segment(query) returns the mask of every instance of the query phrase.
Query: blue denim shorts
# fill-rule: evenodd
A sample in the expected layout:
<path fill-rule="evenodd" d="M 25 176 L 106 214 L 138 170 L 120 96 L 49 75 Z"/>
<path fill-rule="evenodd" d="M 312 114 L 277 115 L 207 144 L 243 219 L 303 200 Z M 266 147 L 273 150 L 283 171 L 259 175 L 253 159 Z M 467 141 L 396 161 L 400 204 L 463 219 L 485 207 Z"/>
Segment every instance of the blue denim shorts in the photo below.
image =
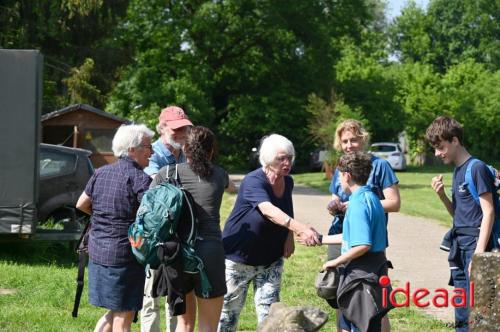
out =
<path fill-rule="evenodd" d="M 112 311 L 139 311 L 142 307 L 145 277 L 145 270 L 143 266 L 135 262 L 124 266 L 105 266 L 89 261 L 88 268 L 89 302 L 93 305 L 105 308 Z"/>

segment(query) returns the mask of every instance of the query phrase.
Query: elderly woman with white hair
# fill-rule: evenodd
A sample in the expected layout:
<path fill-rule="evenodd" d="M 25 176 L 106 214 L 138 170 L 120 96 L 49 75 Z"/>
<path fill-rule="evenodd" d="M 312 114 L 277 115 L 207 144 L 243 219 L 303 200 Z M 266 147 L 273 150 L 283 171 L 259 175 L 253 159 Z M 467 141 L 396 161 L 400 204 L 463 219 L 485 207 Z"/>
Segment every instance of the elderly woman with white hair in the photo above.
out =
<path fill-rule="evenodd" d="M 112 147 L 114 154 L 119 159 L 115 162 L 97 169 L 87 184 L 77 203 L 77 208 L 91 216 L 91 227 L 89 235 L 89 262 L 88 267 L 89 301 L 92 305 L 109 309 L 97 323 L 95 331 L 129 331 L 135 312 L 142 308 L 143 292 L 145 277 L 145 270 L 135 259 L 132 253 L 127 233 L 130 224 L 134 221 L 136 213 L 143 195 L 150 185 L 151 179 L 143 170 L 148 164 L 152 152 L 151 139 L 155 133 L 143 125 L 126 125 L 120 127 L 113 138 Z"/>
<path fill-rule="evenodd" d="M 218 328 L 219 331 L 236 331 L 240 313 L 245 301 L 249 285 L 254 282 L 255 304 L 259 324 L 267 317 L 271 304 L 279 301 L 279 296 L 284 262 L 283 258 L 289 258 L 294 252 L 293 232 L 297 234 L 306 245 L 315 245 L 320 243 L 317 231 L 294 219 L 293 205 L 292 201 L 293 179 L 289 176 L 295 156 L 295 152 L 292 142 L 282 135 L 272 134 L 263 140 L 259 153 L 262 167 L 246 175 L 241 184 L 235 205 L 225 224 L 222 236 L 226 259 L 226 282 L 228 290 L 224 298 L 223 308 Z"/>

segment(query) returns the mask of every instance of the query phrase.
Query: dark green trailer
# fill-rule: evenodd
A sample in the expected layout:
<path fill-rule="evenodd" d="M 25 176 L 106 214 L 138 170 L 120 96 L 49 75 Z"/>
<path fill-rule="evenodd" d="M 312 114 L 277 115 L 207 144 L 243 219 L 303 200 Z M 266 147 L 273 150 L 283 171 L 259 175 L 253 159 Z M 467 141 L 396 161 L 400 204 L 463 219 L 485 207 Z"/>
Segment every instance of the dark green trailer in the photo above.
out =
<path fill-rule="evenodd" d="M 82 215 L 73 207 L 77 198 L 93 171 L 88 155 L 91 151 L 40 144 L 41 130 L 42 79 L 43 55 L 37 50 L 16 50 L 0 49 L 0 233 L 0 240 L 11 239 L 32 239 L 71 240 L 78 239 L 81 228 L 77 222 Z M 48 216 L 57 222 L 64 221 L 64 227 L 40 227 L 39 222 L 43 222 Z M 60 187 L 59 192 L 46 190 Z M 78 177 L 81 181 L 76 184 Z"/>

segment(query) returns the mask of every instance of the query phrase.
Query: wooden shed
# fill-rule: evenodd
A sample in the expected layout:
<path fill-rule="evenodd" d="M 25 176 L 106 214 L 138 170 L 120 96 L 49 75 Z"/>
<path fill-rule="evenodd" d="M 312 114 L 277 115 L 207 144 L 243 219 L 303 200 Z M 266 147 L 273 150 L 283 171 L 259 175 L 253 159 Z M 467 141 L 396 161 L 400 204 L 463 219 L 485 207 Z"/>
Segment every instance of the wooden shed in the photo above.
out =
<path fill-rule="evenodd" d="M 131 123 L 129 120 L 121 118 L 86 104 L 75 104 L 53 112 L 42 115 L 41 119 L 42 123 L 42 142 L 86 149 L 92 151 L 91 159 L 93 164 L 96 168 L 112 162 L 116 160 L 112 151 L 112 140 L 117 128 L 123 124 L 127 124 Z"/>

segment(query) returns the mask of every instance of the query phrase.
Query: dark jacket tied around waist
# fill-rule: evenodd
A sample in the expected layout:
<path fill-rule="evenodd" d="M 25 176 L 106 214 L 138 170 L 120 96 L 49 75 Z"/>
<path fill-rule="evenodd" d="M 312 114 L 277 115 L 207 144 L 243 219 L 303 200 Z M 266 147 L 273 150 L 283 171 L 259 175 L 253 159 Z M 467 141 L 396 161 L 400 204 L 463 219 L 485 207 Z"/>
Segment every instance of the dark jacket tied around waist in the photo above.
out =
<path fill-rule="evenodd" d="M 389 296 L 392 289 L 390 285 L 385 287 L 387 296 L 385 303 L 387 304 L 384 308 L 382 297 L 383 296 L 382 287 L 378 281 L 381 276 L 387 275 L 388 263 L 384 252 L 371 253 L 369 252 L 362 256 L 353 260 L 344 267 L 340 269 L 341 277 L 337 297 L 339 308 L 344 316 L 363 332 L 370 331 L 370 325 L 372 321 L 378 320 L 393 308 L 390 301 Z"/>

